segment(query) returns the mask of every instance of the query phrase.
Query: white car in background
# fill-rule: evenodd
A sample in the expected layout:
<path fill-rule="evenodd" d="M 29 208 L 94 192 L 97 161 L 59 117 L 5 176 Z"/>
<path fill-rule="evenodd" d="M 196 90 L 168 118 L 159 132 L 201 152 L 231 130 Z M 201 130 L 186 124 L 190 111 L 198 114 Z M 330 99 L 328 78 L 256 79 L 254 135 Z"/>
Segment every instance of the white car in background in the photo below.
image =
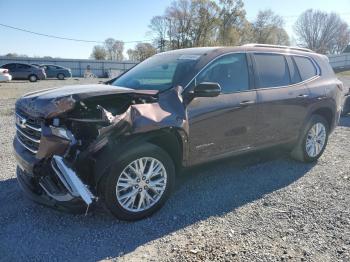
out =
<path fill-rule="evenodd" d="M 9 74 L 8 69 L 6 69 L 0 68 L 0 82 L 7 82 L 12 80 L 12 76 Z"/>

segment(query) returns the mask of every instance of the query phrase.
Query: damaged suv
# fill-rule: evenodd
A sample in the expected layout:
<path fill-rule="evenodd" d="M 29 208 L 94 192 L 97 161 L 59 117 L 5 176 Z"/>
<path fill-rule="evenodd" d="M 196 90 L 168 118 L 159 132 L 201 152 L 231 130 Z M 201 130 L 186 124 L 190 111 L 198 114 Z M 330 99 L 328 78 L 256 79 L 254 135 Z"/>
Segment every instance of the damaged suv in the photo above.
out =
<path fill-rule="evenodd" d="M 294 158 L 306 162 L 315 161 L 323 154 L 329 135 L 337 124 L 341 110 L 343 85 L 335 76 L 326 57 L 305 49 L 251 44 L 238 47 L 193 48 L 160 53 L 148 59 L 106 84 L 71 86 L 34 92 L 23 96 L 16 103 L 16 136 L 13 143 L 18 164 L 17 175 L 21 188 L 34 201 L 66 211 L 82 212 L 98 200 L 102 201 L 117 218 L 128 220 L 136 220 L 150 215 L 160 208 L 168 197 L 174 185 L 176 174 L 183 168 L 225 157 L 244 153 L 277 145 L 286 145 Z"/>

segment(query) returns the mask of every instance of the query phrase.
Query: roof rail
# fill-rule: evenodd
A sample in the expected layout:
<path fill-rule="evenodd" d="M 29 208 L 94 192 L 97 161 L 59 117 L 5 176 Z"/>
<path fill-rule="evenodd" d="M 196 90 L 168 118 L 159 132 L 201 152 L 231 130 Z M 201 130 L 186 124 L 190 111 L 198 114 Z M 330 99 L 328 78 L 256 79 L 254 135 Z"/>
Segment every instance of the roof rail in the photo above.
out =
<path fill-rule="evenodd" d="M 242 46 L 251 47 L 260 47 L 275 48 L 286 49 L 302 51 L 306 52 L 310 52 L 314 53 L 315 52 L 311 50 L 306 48 L 297 47 L 291 46 L 275 45 L 267 44 L 262 44 L 253 43 L 249 44 L 246 44 Z"/>

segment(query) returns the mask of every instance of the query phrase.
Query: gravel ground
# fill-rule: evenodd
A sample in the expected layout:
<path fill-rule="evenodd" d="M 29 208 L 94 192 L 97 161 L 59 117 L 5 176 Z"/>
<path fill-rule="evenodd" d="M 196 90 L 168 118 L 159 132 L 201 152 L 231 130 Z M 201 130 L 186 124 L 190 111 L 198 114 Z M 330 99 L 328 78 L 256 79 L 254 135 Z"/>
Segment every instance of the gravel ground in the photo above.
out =
<path fill-rule="evenodd" d="M 174 193 L 163 209 L 150 218 L 132 223 L 118 221 L 102 209 L 98 207 L 86 216 L 65 214 L 33 203 L 25 198 L 17 185 L 15 178 L 15 162 L 12 152 L 11 143 L 14 135 L 13 118 L 13 103 L 20 94 L 30 90 L 71 83 L 78 84 L 89 81 L 72 79 L 64 81 L 42 81 L 35 84 L 18 82 L 0 84 L 0 261 L 49 261 L 83 260 L 87 261 L 106 260 L 137 261 L 143 260 L 164 261 L 211 261 L 215 260 L 238 261 L 278 261 L 282 260 L 297 261 L 350 261 L 350 160 L 350 152 L 348 147 L 350 135 L 350 117 L 344 117 L 330 138 L 327 149 L 317 164 L 302 164 L 291 160 L 285 152 L 276 149 L 229 159 L 189 170 L 180 176 Z M 350 78 L 343 78 L 344 82 L 350 83 Z"/>

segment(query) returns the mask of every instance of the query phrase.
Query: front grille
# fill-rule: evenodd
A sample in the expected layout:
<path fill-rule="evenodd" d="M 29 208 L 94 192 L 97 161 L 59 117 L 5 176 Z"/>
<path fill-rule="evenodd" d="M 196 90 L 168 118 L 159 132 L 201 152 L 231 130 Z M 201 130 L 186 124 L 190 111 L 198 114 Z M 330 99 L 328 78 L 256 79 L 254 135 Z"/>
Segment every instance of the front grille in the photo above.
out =
<path fill-rule="evenodd" d="M 23 146 L 32 153 L 36 154 L 39 148 L 40 141 L 41 135 L 41 120 L 37 118 L 35 118 L 23 112 L 16 111 L 16 135 L 18 139 L 18 140 L 22 145 Z"/>

